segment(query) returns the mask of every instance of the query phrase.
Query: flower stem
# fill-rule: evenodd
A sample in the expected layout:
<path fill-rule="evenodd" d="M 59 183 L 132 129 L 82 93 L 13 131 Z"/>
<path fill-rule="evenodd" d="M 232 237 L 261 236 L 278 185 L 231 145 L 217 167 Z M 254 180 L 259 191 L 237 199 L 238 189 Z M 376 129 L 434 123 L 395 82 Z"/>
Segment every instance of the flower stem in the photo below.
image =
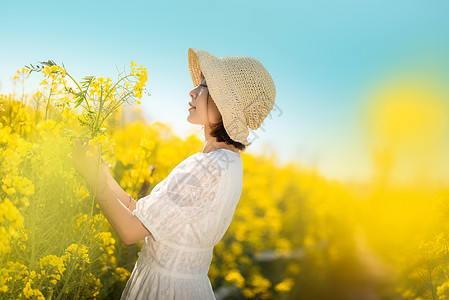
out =
<path fill-rule="evenodd" d="M 48 111 L 51 97 L 52 89 L 51 87 L 50 90 L 46 105 L 45 116 L 45 120 L 47 120 L 48 115 Z M 53 85 L 53 80 L 52 83 Z"/>
<path fill-rule="evenodd" d="M 83 91 L 77 82 L 70 74 L 66 72 L 65 74 L 71 78 L 71 80 L 75 83 L 82 94 L 83 95 L 83 99 L 84 99 L 87 105 L 88 110 L 90 110 L 90 107 L 84 92 Z"/>

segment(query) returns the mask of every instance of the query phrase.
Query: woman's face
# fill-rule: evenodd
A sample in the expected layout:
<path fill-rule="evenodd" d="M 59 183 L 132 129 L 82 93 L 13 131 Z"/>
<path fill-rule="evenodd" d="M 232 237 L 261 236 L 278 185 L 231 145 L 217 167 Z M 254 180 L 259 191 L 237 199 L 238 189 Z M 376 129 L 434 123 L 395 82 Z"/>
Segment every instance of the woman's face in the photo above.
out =
<path fill-rule="evenodd" d="M 202 80 L 200 84 L 195 88 L 188 93 L 191 98 L 191 102 L 189 104 L 189 114 L 187 118 L 187 121 L 193 124 L 209 126 L 209 124 L 213 124 L 217 123 L 222 120 L 221 115 L 218 110 L 214 102 L 210 96 L 208 90 L 207 83 L 204 77 L 202 75 Z"/>

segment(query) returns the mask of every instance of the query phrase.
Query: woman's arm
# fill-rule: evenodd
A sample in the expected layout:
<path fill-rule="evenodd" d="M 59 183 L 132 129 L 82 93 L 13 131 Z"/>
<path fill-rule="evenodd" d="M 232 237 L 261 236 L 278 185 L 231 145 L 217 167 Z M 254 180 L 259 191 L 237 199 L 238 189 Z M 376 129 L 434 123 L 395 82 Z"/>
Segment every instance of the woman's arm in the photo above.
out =
<path fill-rule="evenodd" d="M 87 156 L 86 151 L 94 152 L 93 147 L 86 144 L 81 144 L 81 141 L 76 141 L 72 154 L 72 162 L 77 170 L 85 179 L 90 189 L 95 195 L 95 199 L 109 222 L 122 241 L 128 245 L 136 243 L 151 234 L 148 230 L 132 212 L 135 208 L 136 203 L 133 199 L 128 209 L 129 196 L 119 185 L 110 174 L 108 166 L 100 163 L 100 154 Z"/>
<path fill-rule="evenodd" d="M 95 195 L 95 199 L 109 222 L 123 242 L 128 245 L 136 243 L 151 234 L 136 216 L 133 215 L 131 210 L 127 208 L 121 199 L 117 197 L 116 193 L 114 192 L 114 188 L 117 190 L 121 190 L 126 196 L 125 201 L 130 198 L 110 175 L 107 179 L 107 185 L 103 183 L 103 187 L 100 186 L 101 183 L 97 184 L 98 191 Z M 95 185 L 91 186 L 91 190 L 95 190 Z M 135 200 L 132 200 L 133 203 L 135 208 Z M 112 180 L 116 185 L 110 183 Z"/>
<path fill-rule="evenodd" d="M 107 169 L 104 174 L 107 174 L 107 181 L 112 191 L 116 196 L 131 212 L 135 210 L 136 208 L 136 204 L 137 202 L 133 199 L 129 197 L 129 196 L 117 182 L 113 177 L 108 167 L 105 163 L 104 168 L 108 168 Z"/>

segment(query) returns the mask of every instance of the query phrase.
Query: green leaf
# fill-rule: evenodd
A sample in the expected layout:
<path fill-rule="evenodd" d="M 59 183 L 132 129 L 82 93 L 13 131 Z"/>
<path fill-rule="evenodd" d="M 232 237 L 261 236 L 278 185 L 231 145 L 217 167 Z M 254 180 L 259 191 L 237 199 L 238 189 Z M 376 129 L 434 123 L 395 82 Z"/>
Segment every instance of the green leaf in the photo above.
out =
<path fill-rule="evenodd" d="M 75 102 L 76 103 L 75 108 L 79 106 L 83 101 L 83 98 L 77 98 Z"/>
<path fill-rule="evenodd" d="M 83 120 L 79 117 L 78 118 L 78 119 L 82 125 L 86 125 L 89 123 Z"/>
<path fill-rule="evenodd" d="M 84 93 L 88 94 L 87 93 L 87 92 L 90 86 L 92 81 L 94 80 L 95 76 L 87 76 L 82 79 L 85 80 L 80 82 L 84 89 Z"/>
<path fill-rule="evenodd" d="M 47 62 L 40 62 L 42 65 L 46 65 L 51 67 L 52 66 L 57 64 L 52 60 L 48 60 Z"/>
<path fill-rule="evenodd" d="M 87 82 L 88 81 L 90 81 L 94 78 L 96 77 L 94 76 L 86 76 L 81 79 Z"/>

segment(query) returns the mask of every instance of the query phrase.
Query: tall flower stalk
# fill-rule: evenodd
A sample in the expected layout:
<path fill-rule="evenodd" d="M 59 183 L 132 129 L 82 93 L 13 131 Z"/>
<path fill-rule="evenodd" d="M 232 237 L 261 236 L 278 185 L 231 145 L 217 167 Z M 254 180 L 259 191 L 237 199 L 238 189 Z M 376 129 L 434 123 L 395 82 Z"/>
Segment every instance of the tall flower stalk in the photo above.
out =
<path fill-rule="evenodd" d="M 108 117 L 118 109 L 122 105 L 126 103 L 130 104 L 134 103 L 141 104 L 140 100 L 142 96 L 147 79 L 147 70 L 141 64 L 138 68 L 134 61 L 131 61 L 130 72 L 123 71 L 119 73 L 117 81 L 113 82 L 111 78 L 98 77 L 92 76 L 86 76 L 79 82 L 68 72 L 64 66 L 60 67 L 53 60 L 41 63 L 35 66 L 31 64 L 27 66 L 29 73 L 36 72 L 40 72 L 44 75 L 44 79 L 41 83 L 49 88 L 45 117 L 47 120 L 48 114 L 48 109 L 53 96 L 57 95 L 57 106 L 62 107 L 73 106 L 73 108 L 82 107 L 83 111 L 79 120 L 81 124 L 86 130 L 79 134 L 77 137 L 82 139 L 86 137 L 94 139 L 100 135 L 104 134 L 105 128 L 103 127 Z M 74 87 L 68 86 L 66 78 L 68 77 L 73 83 Z"/>
<path fill-rule="evenodd" d="M 79 82 L 68 72 L 64 66 L 58 66 L 54 61 L 40 62 L 40 64 L 27 66 L 29 73 L 36 72 L 41 72 L 45 76 L 41 83 L 49 91 L 45 103 L 45 120 L 49 119 L 49 110 L 53 100 L 56 107 L 60 108 L 63 116 L 65 109 L 83 109 L 78 117 L 82 130 L 81 132 L 74 132 L 69 128 L 65 128 L 70 134 L 71 140 L 88 138 L 91 145 L 98 148 L 99 155 L 97 165 L 101 166 L 102 154 L 106 148 L 109 155 L 113 150 L 106 138 L 104 125 L 107 119 L 125 103 L 130 104 L 134 103 L 141 104 L 140 100 L 142 96 L 147 79 L 147 70 L 141 64 L 138 68 L 136 63 L 131 61 L 130 72 L 123 71 L 119 74 L 116 83 L 109 78 L 90 76 L 85 77 Z M 64 292 L 70 284 L 76 269 L 72 264 L 68 269 L 62 283 L 62 287 L 58 295 L 54 295 L 56 300 L 64 296 Z M 101 167 L 96 172 L 95 182 L 91 195 L 89 219 L 93 218 L 98 183 Z M 89 226 L 84 226 L 76 245 L 83 245 L 88 236 Z M 67 84 L 67 79 L 71 80 L 73 87 Z M 84 275 L 84 269 L 80 272 Z M 114 164 L 114 160 L 109 163 Z"/>

